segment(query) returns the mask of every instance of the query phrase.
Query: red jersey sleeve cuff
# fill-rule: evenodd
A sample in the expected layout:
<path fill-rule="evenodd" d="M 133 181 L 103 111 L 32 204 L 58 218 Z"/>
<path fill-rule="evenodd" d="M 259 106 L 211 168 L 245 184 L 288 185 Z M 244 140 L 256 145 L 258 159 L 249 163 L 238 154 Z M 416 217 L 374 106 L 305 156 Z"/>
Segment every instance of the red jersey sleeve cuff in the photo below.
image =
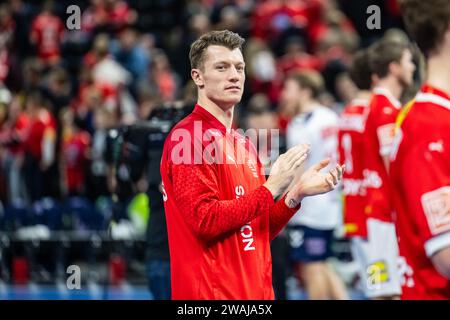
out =
<path fill-rule="evenodd" d="M 261 193 L 266 200 L 270 207 L 271 206 L 275 203 L 275 201 L 272 194 L 269 189 L 263 185 L 257 189 L 261 189 Z"/>

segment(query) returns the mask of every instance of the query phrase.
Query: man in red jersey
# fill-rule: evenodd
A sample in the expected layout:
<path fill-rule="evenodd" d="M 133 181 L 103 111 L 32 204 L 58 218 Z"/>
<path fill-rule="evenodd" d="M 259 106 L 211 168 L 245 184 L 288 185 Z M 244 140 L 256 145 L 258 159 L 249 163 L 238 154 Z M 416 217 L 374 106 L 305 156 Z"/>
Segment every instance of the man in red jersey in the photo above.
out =
<path fill-rule="evenodd" d="M 364 168 L 364 161 L 365 145 L 364 134 L 367 117 L 369 113 L 369 103 L 372 95 L 370 91 L 372 87 L 372 72 L 369 66 L 369 55 L 367 49 L 362 49 L 355 54 L 349 71 L 350 77 L 359 90 L 356 97 L 346 106 L 340 116 L 339 130 L 338 135 L 338 144 L 339 158 L 340 162 L 345 164 L 346 169 L 343 175 L 342 181 L 343 189 L 343 218 L 346 237 L 351 238 L 351 244 L 352 254 L 359 267 L 358 270 L 362 288 L 366 297 L 371 298 L 376 296 L 374 291 L 368 288 L 368 280 L 367 268 L 373 262 L 371 256 L 370 244 L 367 233 L 365 207 L 366 203 L 365 201 L 366 191 L 363 172 Z"/>
<path fill-rule="evenodd" d="M 366 221 L 364 212 L 365 206 L 365 189 L 363 183 L 363 178 L 364 160 L 363 156 L 365 147 L 364 136 L 365 123 L 369 112 L 369 104 L 371 97 L 371 71 L 368 64 L 368 50 L 362 49 L 355 54 L 353 60 L 349 73 L 352 80 L 359 89 L 357 95 L 344 109 L 340 116 L 338 138 L 339 160 L 346 165 L 346 170 L 343 176 L 342 180 L 344 199 L 344 218 L 345 232 L 347 237 L 359 236 L 364 238 L 367 236 L 366 227 Z"/>
<path fill-rule="evenodd" d="M 333 189 L 341 178 L 343 168 L 338 166 L 325 174 L 318 172 L 330 162 L 326 159 L 305 172 L 298 181 L 290 185 L 295 174 L 306 158 L 309 146 L 301 145 L 291 149 L 276 159 L 267 182 L 255 148 L 249 140 L 231 129 L 234 106 L 239 102 L 242 96 L 245 78 L 244 63 L 241 47 L 244 40 L 238 35 L 226 30 L 207 33 L 192 44 L 190 52 L 191 75 L 198 89 L 198 102 L 193 112 L 174 127 L 166 140 L 161 163 L 161 172 L 169 241 L 171 265 L 172 299 L 273 299 L 272 278 L 272 265 L 269 243 L 299 208 L 300 202 L 304 197 L 327 192 Z"/>
<path fill-rule="evenodd" d="M 424 1 L 416 0 L 402 0 L 401 5 L 406 27 L 417 43 L 419 47 L 427 57 L 427 79 L 425 84 L 417 95 L 401 113 L 397 120 L 397 127 L 394 146 L 391 154 L 390 173 L 393 189 L 393 197 L 397 216 L 396 223 L 399 240 L 400 253 L 405 259 L 405 270 L 409 271 L 402 288 L 402 299 L 450 299 L 450 84 L 450 3 L 445 0 Z"/>
<path fill-rule="evenodd" d="M 415 67 L 412 61 L 412 53 L 407 42 L 387 40 L 382 39 L 369 49 L 369 60 L 370 68 L 378 79 L 373 94 L 369 107 L 370 111 L 366 121 L 365 138 L 366 147 L 364 176 L 367 193 L 365 213 L 367 214 L 367 229 L 369 240 L 371 244 L 370 252 L 372 260 L 367 268 L 367 285 L 372 298 L 397 298 L 401 292 L 400 279 L 398 265 L 398 247 L 392 213 L 393 209 L 391 197 L 391 191 L 388 178 L 388 159 L 392 144 L 396 117 L 401 107 L 399 99 L 403 91 L 412 84 Z"/>
<path fill-rule="evenodd" d="M 32 201 L 40 200 L 43 196 L 47 195 L 49 188 L 49 182 L 45 180 L 45 176 L 49 169 L 53 164 L 55 160 L 56 126 L 56 120 L 50 111 L 45 107 L 46 101 L 39 92 L 32 92 L 27 96 L 26 107 L 27 116 L 29 117 L 28 127 L 25 131 L 23 145 L 25 150 L 24 173 L 28 194 Z"/>

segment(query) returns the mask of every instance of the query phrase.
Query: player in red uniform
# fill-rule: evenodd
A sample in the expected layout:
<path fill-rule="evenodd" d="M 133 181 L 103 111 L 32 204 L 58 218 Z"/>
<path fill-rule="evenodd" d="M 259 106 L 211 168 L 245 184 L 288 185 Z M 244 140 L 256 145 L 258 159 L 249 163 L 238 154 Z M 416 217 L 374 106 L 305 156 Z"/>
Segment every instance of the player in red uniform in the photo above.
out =
<path fill-rule="evenodd" d="M 346 170 L 342 179 L 344 202 L 343 208 L 345 233 L 347 237 L 367 237 L 365 209 L 365 194 L 363 170 L 364 168 L 364 160 L 363 156 L 365 148 L 364 133 L 365 125 L 369 110 L 369 103 L 372 95 L 370 91 L 372 84 L 367 51 L 363 49 L 355 54 L 353 62 L 350 70 L 350 76 L 352 80 L 359 89 L 357 96 L 346 106 L 340 116 L 338 139 L 339 160 L 346 165 Z"/>
<path fill-rule="evenodd" d="M 426 83 L 417 95 L 398 117 L 394 147 L 391 154 L 390 173 L 394 202 L 397 216 L 396 223 L 399 240 L 400 253 L 404 258 L 404 276 L 402 299 L 450 299 L 450 84 L 450 3 L 445 0 L 440 0 L 425 2 L 418 0 L 403 0 L 401 4 L 406 26 L 427 58 L 427 78 Z"/>
<path fill-rule="evenodd" d="M 42 96 L 39 92 L 32 92 L 27 96 L 26 107 L 27 116 L 29 117 L 28 127 L 25 131 L 23 144 L 25 152 L 24 173 L 28 190 L 28 195 L 32 201 L 38 200 L 46 194 L 48 183 L 45 179 L 45 173 L 51 166 L 55 160 L 56 126 L 56 120 L 50 111 L 44 107 L 46 103 Z"/>
<path fill-rule="evenodd" d="M 91 139 L 89 133 L 81 128 L 76 122 L 73 110 L 68 108 L 61 111 L 62 134 L 60 154 L 61 163 L 60 167 L 62 179 L 62 185 L 64 188 L 64 192 L 69 196 L 84 195 L 86 179 L 84 169 L 87 162 L 87 153 Z"/>
<path fill-rule="evenodd" d="M 379 298 L 397 297 L 401 294 L 400 279 L 398 269 L 398 248 L 392 214 L 393 210 L 390 187 L 387 173 L 388 167 L 388 158 L 392 143 L 396 117 L 401 108 L 401 104 L 398 100 L 405 89 L 412 84 L 415 67 L 412 61 L 412 53 L 407 42 L 395 41 L 382 39 L 369 49 L 369 60 L 370 68 L 378 78 L 369 107 L 370 111 L 366 121 L 365 138 L 366 150 L 364 154 L 365 162 L 364 174 L 365 186 L 367 191 L 365 212 L 367 216 L 367 229 L 369 240 L 371 244 L 370 252 L 371 260 L 367 268 L 368 297 Z"/>
<path fill-rule="evenodd" d="M 306 171 L 298 181 L 289 186 L 296 172 L 305 159 L 309 147 L 302 145 L 291 149 L 275 161 L 267 182 L 255 149 L 249 140 L 231 129 L 234 106 L 239 102 L 242 96 L 245 76 L 241 46 L 244 40 L 236 34 L 229 31 L 214 31 L 204 35 L 192 44 L 190 53 L 191 75 L 198 88 L 198 102 L 192 114 L 177 124 L 166 139 L 161 164 L 161 172 L 168 230 L 171 263 L 172 299 L 273 299 L 271 260 L 269 243 L 298 209 L 302 197 L 331 191 L 341 178 L 342 168 L 338 166 L 325 174 L 318 172 L 330 162 L 325 160 Z M 273 201 L 281 196 L 281 200 Z"/>
<path fill-rule="evenodd" d="M 354 56 L 349 72 L 351 78 L 359 90 L 356 97 L 346 106 L 340 116 L 340 120 L 338 136 L 338 141 L 339 161 L 345 164 L 346 168 L 342 180 L 343 190 L 342 194 L 343 198 L 343 203 L 342 205 L 345 236 L 351 240 L 351 247 L 352 255 L 358 266 L 358 272 L 362 289 L 366 297 L 371 298 L 375 297 L 373 289 L 369 292 L 367 268 L 370 264 L 374 262 L 371 257 L 370 243 L 367 234 L 365 207 L 366 203 L 366 190 L 363 172 L 364 168 L 365 140 L 364 133 L 368 114 L 370 110 L 369 103 L 372 95 L 370 91 L 375 80 L 369 65 L 369 56 L 367 48 L 357 52 Z"/>

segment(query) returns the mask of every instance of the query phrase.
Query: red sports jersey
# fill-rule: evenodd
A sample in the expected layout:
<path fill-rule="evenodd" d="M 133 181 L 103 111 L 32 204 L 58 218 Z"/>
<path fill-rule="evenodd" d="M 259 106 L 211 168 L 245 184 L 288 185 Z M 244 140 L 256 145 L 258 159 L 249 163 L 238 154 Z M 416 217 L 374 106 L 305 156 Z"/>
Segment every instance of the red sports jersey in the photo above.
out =
<path fill-rule="evenodd" d="M 88 132 L 84 131 L 74 133 L 64 134 L 62 140 L 62 146 L 61 151 L 65 170 L 66 184 L 66 188 L 69 193 L 78 192 L 82 191 L 85 184 L 85 174 L 84 169 L 86 165 L 87 158 L 86 157 L 86 153 L 90 143 L 90 137 Z"/>
<path fill-rule="evenodd" d="M 385 88 L 374 88 L 373 95 L 370 104 L 370 111 L 366 121 L 364 162 L 365 162 L 364 176 L 367 193 L 365 211 L 368 218 L 373 218 L 387 222 L 393 222 L 392 211 L 392 201 L 390 197 L 391 194 L 387 172 L 383 160 L 382 156 L 388 156 L 390 152 L 394 135 L 395 121 L 401 106 L 400 102 Z"/>
<path fill-rule="evenodd" d="M 405 111 L 408 115 L 403 119 L 403 111 L 398 121 L 404 120 L 397 132 L 393 149 L 391 156 L 390 173 L 393 189 L 393 197 L 397 216 L 396 223 L 400 253 L 405 259 L 406 278 L 403 284 L 403 299 L 450 299 L 450 280 L 439 274 L 429 258 L 438 251 L 450 245 L 450 97 L 442 91 L 425 85 Z"/>
<path fill-rule="evenodd" d="M 45 14 L 41 14 L 34 20 L 32 25 L 31 32 L 33 38 L 37 41 L 37 45 L 38 53 L 40 58 L 47 62 L 53 59 L 59 58 L 60 54 L 60 46 L 61 40 L 64 30 L 64 26 L 60 18 L 56 16 L 52 15 Z"/>
<path fill-rule="evenodd" d="M 47 110 L 40 110 L 38 116 L 30 119 L 25 142 L 24 144 L 25 150 L 36 158 L 36 159 L 41 160 L 42 155 L 43 151 L 43 143 L 45 139 L 53 139 L 56 134 L 56 121 L 51 113 Z"/>
<path fill-rule="evenodd" d="M 227 133 L 226 127 L 207 111 L 198 105 L 191 114 L 175 126 L 166 140 L 161 163 L 161 171 L 170 250 L 172 289 L 172 299 L 273 299 L 271 254 L 269 243 L 299 208 L 290 209 L 285 205 L 283 199 L 275 203 L 269 190 L 261 185 L 266 181 L 255 149 L 249 140 L 233 131 Z"/>
<path fill-rule="evenodd" d="M 365 207 L 365 197 L 366 193 L 363 174 L 364 164 L 363 154 L 365 153 L 365 148 L 364 133 L 366 121 L 369 111 L 369 101 L 361 99 L 355 99 L 344 109 L 340 117 L 338 140 L 339 162 L 345 164 L 346 169 L 344 172 L 342 181 L 343 185 L 343 206 L 345 233 L 347 237 L 356 236 L 367 237 L 367 233 Z"/>
<path fill-rule="evenodd" d="M 12 129 L 14 134 L 19 141 L 23 141 L 25 139 L 29 122 L 30 121 L 28 116 L 25 112 L 21 112 L 17 118 L 17 119 Z M 12 146 L 10 149 L 11 153 L 16 154 L 23 152 L 24 148 L 23 144 L 17 144 L 19 145 Z"/>

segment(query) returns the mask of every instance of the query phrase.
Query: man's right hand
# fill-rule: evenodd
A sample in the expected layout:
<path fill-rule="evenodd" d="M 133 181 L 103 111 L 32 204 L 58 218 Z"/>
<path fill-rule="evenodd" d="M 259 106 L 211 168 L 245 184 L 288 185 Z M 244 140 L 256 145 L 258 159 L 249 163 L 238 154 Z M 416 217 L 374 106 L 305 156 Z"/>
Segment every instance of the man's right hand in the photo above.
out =
<path fill-rule="evenodd" d="M 283 194 L 294 178 L 299 168 L 305 161 L 309 152 L 310 148 L 309 144 L 300 144 L 290 149 L 285 153 L 279 156 L 272 167 L 270 173 L 269 177 L 264 185 L 272 194 L 275 199 L 280 195 Z"/>

